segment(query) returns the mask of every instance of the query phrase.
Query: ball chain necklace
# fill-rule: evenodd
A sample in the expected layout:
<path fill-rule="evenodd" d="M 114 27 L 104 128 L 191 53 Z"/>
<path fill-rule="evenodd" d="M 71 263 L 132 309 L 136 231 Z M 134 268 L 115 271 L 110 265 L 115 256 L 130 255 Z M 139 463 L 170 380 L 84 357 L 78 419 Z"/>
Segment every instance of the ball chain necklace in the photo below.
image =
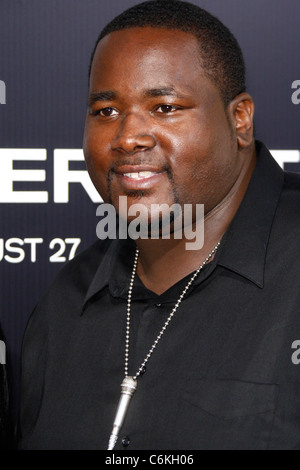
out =
<path fill-rule="evenodd" d="M 138 370 L 134 376 L 128 376 L 129 350 L 130 326 L 131 304 L 133 286 L 137 268 L 139 254 L 139 250 L 137 248 L 136 250 L 132 273 L 128 292 L 127 305 L 126 340 L 125 338 L 125 377 L 121 385 L 121 394 L 111 433 L 107 450 L 113 450 L 116 444 L 120 430 L 122 426 L 128 407 L 130 401 L 137 387 L 137 378 L 142 374 L 145 369 L 145 366 L 153 352 L 179 306 L 183 298 L 191 285 L 202 269 L 216 252 L 220 244 L 219 241 L 199 267 L 193 274 L 182 292 L 169 316 L 163 326 Z"/>

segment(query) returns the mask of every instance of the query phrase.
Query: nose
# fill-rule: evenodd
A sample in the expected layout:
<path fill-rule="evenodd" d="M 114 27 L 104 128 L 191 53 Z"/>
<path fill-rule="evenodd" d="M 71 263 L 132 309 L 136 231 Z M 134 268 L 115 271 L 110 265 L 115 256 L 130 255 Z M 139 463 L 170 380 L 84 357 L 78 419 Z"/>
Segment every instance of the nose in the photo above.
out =
<path fill-rule="evenodd" d="M 149 123 L 147 126 L 147 120 L 136 114 L 132 113 L 123 117 L 123 119 L 121 122 L 121 127 L 117 136 L 112 143 L 112 149 L 123 153 L 132 154 L 142 151 L 148 150 L 153 148 L 156 144 L 156 138 L 151 134 Z"/>

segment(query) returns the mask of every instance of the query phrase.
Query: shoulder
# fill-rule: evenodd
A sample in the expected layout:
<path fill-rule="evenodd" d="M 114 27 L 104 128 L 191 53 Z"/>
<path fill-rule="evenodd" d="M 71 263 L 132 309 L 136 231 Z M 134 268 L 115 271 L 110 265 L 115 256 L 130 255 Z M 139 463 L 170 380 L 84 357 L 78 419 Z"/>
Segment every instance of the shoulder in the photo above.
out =
<path fill-rule="evenodd" d="M 279 202 L 279 208 L 283 214 L 285 213 L 287 220 L 290 216 L 294 218 L 294 222 L 298 221 L 300 214 L 300 173 L 284 172 L 284 180 L 281 194 Z"/>
<path fill-rule="evenodd" d="M 101 268 L 102 263 L 109 248 L 112 248 L 114 243 L 119 242 L 116 240 L 108 240 L 99 240 L 82 252 L 78 254 L 75 258 L 68 262 L 62 267 L 40 299 L 29 319 L 26 330 L 30 329 L 34 323 L 45 325 L 53 321 L 63 321 L 63 318 L 73 318 L 80 315 L 81 310 L 85 297 L 97 271 Z"/>
<path fill-rule="evenodd" d="M 273 237 L 277 238 L 276 244 L 284 247 L 284 252 L 286 256 L 288 250 L 291 250 L 291 254 L 294 259 L 298 251 L 298 242 L 300 235 L 300 174 L 288 172 L 284 172 L 284 181 L 277 208 L 275 215 L 273 226 Z"/>
<path fill-rule="evenodd" d="M 284 184 L 283 189 L 286 190 L 295 191 L 295 195 L 296 193 L 300 194 L 300 173 L 291 172 L 285 171 L 284 174 Z"/>
<path fill-rule="evenodd" d="M 61 283 L 85 283 L 89 284 L 109 248 L 114 241 L 107 239 L 105 240 L 98 240 L 92 245 L 77 255 L 70 261 L 65 264 L 60 270 L 54 279 L 52 285 L 61 285 Z"/>

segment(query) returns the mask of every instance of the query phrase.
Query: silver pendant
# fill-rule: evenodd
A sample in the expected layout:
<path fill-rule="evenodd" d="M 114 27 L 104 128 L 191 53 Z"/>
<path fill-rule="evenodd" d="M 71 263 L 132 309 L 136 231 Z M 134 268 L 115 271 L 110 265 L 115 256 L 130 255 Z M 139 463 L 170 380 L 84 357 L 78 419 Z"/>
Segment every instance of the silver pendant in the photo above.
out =
<path fill-rule="evenodd" d="M 113 425 L 113 428 L 111 433 L 107 450 L 113 450 L 117 441 L 119 433 L 126 415 L 127 410 L 131 399 L 137 387 L 137 380 L 130 376 L 126 376 L 121 385 L 121 394 Z"/>

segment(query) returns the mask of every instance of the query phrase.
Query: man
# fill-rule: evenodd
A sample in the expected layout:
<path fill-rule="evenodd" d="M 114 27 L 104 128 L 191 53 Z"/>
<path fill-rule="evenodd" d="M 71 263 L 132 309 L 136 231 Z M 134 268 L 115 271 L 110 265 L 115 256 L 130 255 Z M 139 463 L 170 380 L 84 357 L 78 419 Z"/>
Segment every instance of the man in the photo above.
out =
<path fill-rule="evenodd" d="M 84 152 L 89 173 L 104 201 L 122 212 L 121 202 L 126 198 L 128 222 L 135 220 L 129 210 L 137 203 L 145 208 L 147 228 L 153 220 L 160 225 L 160 237 L 99 241 L 64 267 L 32 315 L 24 338 L 21 419 L 21 449 L 243 449 L 298 448 L 300 441 L 299 375 L 293 356 L 299 323 L 300 296 L 294 282 L 300 272 L 296 241 L 300 231 L 300 183 L 298 175 L 284 174 L 263 144 L 253 139 L 254 102 L 245 89 L 244 61 L 236 40 L 224 25 L 205 11 L 189 3 L 161 0 L 146 2 L 124 12 L 103 30 L 93 52 L 90 70 L 89 98 L 84 137 Z M 172 221 L 170 239 L 163 238 L 164 219 L 152 208 L 161 203 L 192 206 L 193 228 L 197 223 L 196 206 L 204 204 L 204 244 L 197 250 L 186 250 L 186 239 L 175 237 L 176 215 Z M 121 404 L 115 417 L 124 376 L 129 385 L 123 384 Z"/>

